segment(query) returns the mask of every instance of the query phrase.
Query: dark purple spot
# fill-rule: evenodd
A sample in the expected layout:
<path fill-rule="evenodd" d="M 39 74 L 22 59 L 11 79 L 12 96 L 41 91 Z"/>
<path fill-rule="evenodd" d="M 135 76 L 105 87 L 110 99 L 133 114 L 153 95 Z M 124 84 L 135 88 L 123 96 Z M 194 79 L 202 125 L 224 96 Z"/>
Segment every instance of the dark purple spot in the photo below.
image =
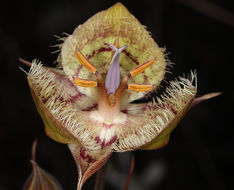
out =
<path fill-rule="evenodd" d="M 83 111 L 91 111 L 97 107 L 97 103 L 93 104 L 93 105 L 82 110 Z"/>
<path fill-rule="evenodd" d="M 42 100 L 43 104 L 45 104 L 51 97 L 52 96 L 48 96 L 48 97 Z"/>
<path fill-rule="evenodd" d="M 98 144 L 101 142 L 101 139 L 97 136 L 95 139 Z"/>
<path fill-rule="evenodd" d="M 81 148 L 80 151 L 80 155 L 82 159 L 89 163 L 93 163 L 97 160 L 93 158 L 92 157 L 92 156 L 88 154 L 87 154 L 85 149 Z"/>
<path fill-rule="evenodd" d="M 120 112 L 122 112 L 126 114 L 128 114 L 128 109 L 125 109 Z"/>

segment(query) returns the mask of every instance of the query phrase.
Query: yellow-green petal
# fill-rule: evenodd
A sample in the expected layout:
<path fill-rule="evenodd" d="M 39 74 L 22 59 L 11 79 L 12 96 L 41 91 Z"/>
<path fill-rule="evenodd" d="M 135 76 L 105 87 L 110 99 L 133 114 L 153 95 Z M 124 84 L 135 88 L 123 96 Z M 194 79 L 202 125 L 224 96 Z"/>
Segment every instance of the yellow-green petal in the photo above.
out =
<path fill-rule="evenodd" d="M 76 57 L 75 53 L 77 49 L 95 66 L 100 74 L 106 75 L 110 66 L 112 51 L 111 53 L 111 48 L 103 44 L 108 43 L 112 44 L 118 36 L 119 38 L 119 46 L 129 45 L 120 57 L 120 67 L 121 77 L 128 75 L 130 71 L 138 65 L 154 58 L 156 58 L 156 62 L 151 67 L 146 69 L 145 71 L 130 79 L 128 83 L 152 84 L 155 89 L 159 85 L 165 74 L 166 64 L 163 52 L 154 41 L 143 25 L 141 25 L 137 19 L 120 3 L 116 3 L 115 5 L 104 11 L 97 13 L 83 24 L 78 26 L 75 30 L 72 35 L 68 36 L 62 46 L 61 53 L 61 63 L 66 74 L 70 76 L 78 76 L 84 79 L 95 79 L 95 75 L 82 66 Z M 141 97 L 147 93 L 145 92 L 134 92 L 126 90 L 122 99 L 122 104 L 125 104 Z M 88 96 L 93 97 L 96 95 L 97 88 L 83 88 L 81 86 L 79 90 Z"/>

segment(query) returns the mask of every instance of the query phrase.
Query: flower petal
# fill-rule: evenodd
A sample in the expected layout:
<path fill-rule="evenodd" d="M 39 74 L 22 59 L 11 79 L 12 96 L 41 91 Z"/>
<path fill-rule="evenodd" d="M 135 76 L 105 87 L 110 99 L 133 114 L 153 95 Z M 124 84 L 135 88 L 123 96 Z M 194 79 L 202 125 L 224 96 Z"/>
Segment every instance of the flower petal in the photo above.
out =
<path fill-rule="evenodd" d="M 110 156 L 112 152 L 112 149 L 109 147 L 106 148 L 101 150 L 88 150 L 81 146 L 77 144 L 70 144 L 68 145 L 72 153 L 74 159 L 75 159 L 79 175 L 77 190 L 81 190 L 82 187 L 86 180 L 92 175 L 105 164 L 107 160 Z"/>
<path fill-rule="evenodd" d="M 156 58 L 156 62 L 143 72 L 133 77 L 128 81 L 131 83 L 138 83 L 136 84 L 147 83 L 152 84 L 155 88 L 159 85 L 165 74 L 166 64 L 163 52 L 154 41 L 146 30 L 144 26 L 140 24 L 138 20 L 120 3 L 116 3 L 115 5 L 104 11 L 99 12 L 83 24 L 78 26 L 73 33 L 67 38 L 62 46 L 61 53 L 61 63 L 66 74 L 70 76 L 77 76 L 84 79 L 95 79 L 95 75 L 82 66 L 76 57 L 75 53 L 77 49 L 95 66 L 100 74 L 106 75 L 110 66 L 112 53 L 111 48 L 106 48 L 105 43 L 113 44 L 113 43 L 118 36 L 119 42 L 120 47 L 128 45 L 127 49 L 120 55 L 120 66 L 121 78 L 129 74 L 131 70 L 140 64 L 152 59 Z M 138 92 L 126 91 L 122 99 L 123 105 L 127 103 L 144 96 L 147 92 Z M 79 90 L 88 96 L 92 97 L 97 90 L 96 88 L 89 89 L 87 88 L 83 88 Z"/>
<path fill-rule="evenodd" d="M 118 151 L 126 151 L 134 149 L 142 149 L 151 150 L 159 148 L 167 144 L 168 143 L 170 134 L 189 109 L 191 106 L 196 94 L 196 87 L 192 84 L 193 80 L 196 80 L 196 76 L 192 73 L 191 80 L 183 78 L 178 78 L 180 79 L 171 83 L 169 88 L 166 89 L 167 93 L 163 95 L 161 99 L 157 99 L 157 102 L 154 101 L 151 103 L 135 105 L 130 105 L 130 109 L 126 108 L 125 109 L 129 116 L 128 119 L 129 126 L 116 128 L 116 134 L 118 139 L 113 146 L 114 149 Z M 136 112 L 133 108 L 138 106 L 140 109 Z M 139 121 L 135 120 L 139 118 Z"/>
<path fill-rule="evenodd" d="M 79 136 L 74 131 L 74 127 L 78 127 L 79 123 L 77 119 L 76 120 L 74 115 L 78 114 L 80 110 L 91 110 L 97 106 L 96 102 L 86 96 L 78 91 L 75 84 L 64 75 L 63 71 L 55 69 L 44 67 L 39 63 L 33 61 L 32 65 L 27 77 L 32 95 L 36 105 L 37 109 L 43 120 L 45 127 L 46 132 L 48 136 L 57 141 L 63 143 L 76 143 L 80 142 Z M 82 126 L 77 133 L 83 131 Z"/>

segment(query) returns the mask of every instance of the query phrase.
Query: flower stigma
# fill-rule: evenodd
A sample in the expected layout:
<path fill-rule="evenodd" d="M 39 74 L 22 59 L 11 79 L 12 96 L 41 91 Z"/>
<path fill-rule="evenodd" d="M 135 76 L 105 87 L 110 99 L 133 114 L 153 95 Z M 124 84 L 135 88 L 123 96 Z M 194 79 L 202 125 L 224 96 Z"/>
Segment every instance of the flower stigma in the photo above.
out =
<path fill-rule="evenodd" d="M 96 75 L 97 81 L 91 80 L 81 79 L 74 76 L 73 81 L 76 85 L 83 87 L 99 87 L 99 97 L 98 110 L 102 117 L 106 118 L 108 120 L 113 120 L 116 115 L 120 112 L 120 108 L 121 98 L 124 90 L 128 89 L 129 90 L 139 92 L 144 92 L 152 90 L 153 85 L 149 84 L 137 84 L 133 83 L 127 84 L 128 80 L 132 77 L 136 76 L 137 74 L 141 73 L 147 68 L 155 62 L 156 58 L 154 58 L 144 63 L 139 65 L 132 70 L 131 70 L 129 74 L 121 79 L 120 70 L 119 66 L 120 54 L 127 48 L 127 44 L 119 48 L 119 38 L 116 38 L 114 44 L 105 43 L 112 51 L 111 64 L 104 81 L 104 76 L 98 73 L 97 68 L 85 58 L 85 56 L 78 50 L 76 50 L 76 56 L 80 63 L 88 70 Z"/>

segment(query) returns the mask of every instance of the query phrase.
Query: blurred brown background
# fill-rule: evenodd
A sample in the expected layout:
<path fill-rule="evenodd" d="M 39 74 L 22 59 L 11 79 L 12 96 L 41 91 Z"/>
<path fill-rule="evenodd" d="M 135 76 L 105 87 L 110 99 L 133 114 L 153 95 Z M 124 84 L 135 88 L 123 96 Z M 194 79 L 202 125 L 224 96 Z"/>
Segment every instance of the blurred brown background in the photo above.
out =
<path fill-rule="evenodd" d="M 219 91 L 224 92 L 221 96 L 198 105 L 192 109 L 180 123 L 172 134 L 170 143 L 162 149 L 154 151 L 135 151 L 136 165 L 130 189 L 141 190 L 201 189 L 212 190 L 225 190 L 234 189 L 233 180 L 234 142 L 233 105 L 234 99 L 233 60 L 234 8 L 232 0 L 147 0 L 143 1 L 129 0 L 121 1 L 142 24 L 146 25 L 156 42 L 162 47 L 166 46 L 171 61 L 175 63 L 172 74 L 167 76 L 170 79 L 194 69 L 198 70 L 198 95 L 210 92 Z M 49 46 L 59 43 L 53 35 L 59 35 L 63 32 L 72 33 L 75 27 L 84 22 L 94 14 L 113 5 L 117 1 L 111 0 L 48 0 L 22 1 L 2 1 L 0 8 L 0 51 L 1 71 L 0 75 L 1 89 L 0 97 L 1 103 L 0 130 L 0 190 L 20 190 L 24 182 L 31 171 L 31 167 L 29 163 L 31 145 L 34 139 L 38 138 L 37 160 L 40 165 L 55 176 L 61 183 L 65 190 L 75 190 L 77 177 L 75 166 L 69 151 L 65 145 L 57 143 L 45 136 L 42 122 L 36 110 L 30 94 L 25 75 L 18 66 L 28 69 L 18 61 L 19 56 L 29 61 L 38 57 L 44 64 L 52 66 L 58 54 L 50 54 L 56 49 Z M 112 155 L 108 168 L 105 189 L 123 189 L 130 162 L 130 153 Z M 84 189 L 93 189 L 94 176 L 84 185 Z"/>

